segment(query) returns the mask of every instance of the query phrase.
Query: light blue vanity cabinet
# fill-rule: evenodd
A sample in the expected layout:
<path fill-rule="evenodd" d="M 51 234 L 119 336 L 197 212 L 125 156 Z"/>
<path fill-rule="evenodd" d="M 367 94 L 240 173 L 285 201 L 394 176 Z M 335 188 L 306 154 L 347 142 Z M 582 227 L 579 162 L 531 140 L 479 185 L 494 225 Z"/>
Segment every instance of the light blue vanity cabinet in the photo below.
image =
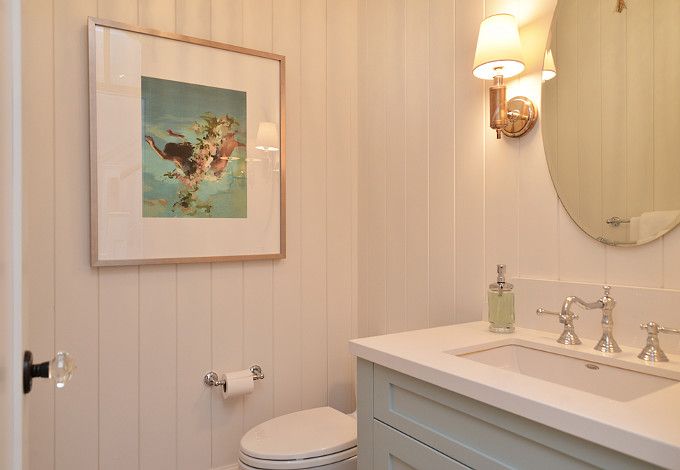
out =
<path fill-rule="evenodd" d="M 517 469 L 528 470 L 589 469 L 598 468 L 624 470 L 635 470 L 661 468 L 467 397 L 359 358 L 358 363 L 358 438 L 359 470 L 444 469 Z"/>

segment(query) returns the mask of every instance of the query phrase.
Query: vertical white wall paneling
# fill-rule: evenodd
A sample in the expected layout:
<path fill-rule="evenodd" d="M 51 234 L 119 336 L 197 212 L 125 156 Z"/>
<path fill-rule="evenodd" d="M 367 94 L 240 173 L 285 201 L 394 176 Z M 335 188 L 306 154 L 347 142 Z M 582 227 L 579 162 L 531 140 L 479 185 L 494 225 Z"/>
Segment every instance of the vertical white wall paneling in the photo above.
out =
<path fill-rule="evenodd" d="M 177 421 L 178 409 L 177 398 L 178 394 L 177 365 L 178 346 L 177 339 L 177 313 L 178 283 L 176 265 L 161 265 L 157 266 L 140 266 L 139 271 L 139 465 L 140 470 L 153 470 L 158 468 L 177 469 L 177 454 L 174 450 L 177 446 L 178 425 Z"/>
<path fill-rule="evenodd" d="M 406 329 L 415 329 L 427 327 L 429 323 L 429 260 L 428 253 L 429 231 L 429 194 L 428 190 L 430 157 L 429 153 L 428 130 L 431 124 L 428 113 L 430 92 L 428 80 L 429 66 L 429 5 L 417 0 L 406 0 L 405 27 L 404 31 L 405 39 L 406 140 L 405 144 L 406 156 L 405 200 L 406 210 Z"/>
<path fill-rule="evenodd" d="M 175 445 L 178 470 L 206 469 L 211 467 L 211 397 L 214 392 L 203 384 L 203 375 L 210 370 L 212 361 L 211 338 L 211 288 L 209 264 L 187 264 L 177 266 L 177 283 L 176 288 L 177 306 L 177 441 Z"/>
<path fill-rule="evenodd" d="M 211 0 L 211 40 L 234 45 L 243 46 L 243 39 L 244 18 L 243 20 L 244 9 L 243 0 Z"/>
<path fill-rule="evenodd" d="M 680 228 L 677 227 L 663 237 L 663 288 L 680 290 L 680 275 L 677 268 L 680 262 Z"/>
<path fill-rule="evenodd" d="M 411 157 L 406 158 L 406 142 L 411 138 L 406 126 L 407 116 L 405 100 L 405 13 L 405 0 L 397 0 L 389 2 L 384 13 L 385 17 L 384 55 L 385 67 L 385 118 L 386 122 L 385 135 L 372 137 L 379 140 L 384 139 L 386 158 L 385 171 L 386 189 L 386 228 L 385 232 L 386 268 L 385 275 L 386 295 L 385 299 L 386 311 L 386 333 L 402 331 L 406 330 L 406 259 L 406 222 L 405 215 L 407 202 L 405 197 L 406 175 L 411 166 Z"/>
<path fill-rule="evenodd" d="M 484 137 L 487 130 L 484 93 L 485 89 L 484 82 L 471 75 L 479 26 L 484 17 L 484 2 L 455 2 L 455 109 L 455 137 L 454 141 L 455 159 L 455 302 L 455 319 L 457 323 L 480 320 L 485 299 L 484 246 Z"/>
<path fill-rule="evenodd" d="M 606 246 L 593 239 L 577 226 L 560 202 L 558 207 L 559 215 L 559 230 L 560 272 L 559 279 L 567 281 L 578 281 L 604 284 L 606 277 Z"/>
<path fill-rule="evenodd" d="M 249 367 L 254 364 L 260 365 L 265 375 L 272 379 L 277 372 L 273 369 L 273 282 L 272 261 L 245 262 L 244 267 L 244 333 L 244 367 Z M 244 46 L 247 47 L 271 52 L 273 47 L 272 14 L 272 0 L 258 0 L 254 2 L 243 2 L 243 21 Z M 266 380 L 256 383 L 254 394 L 244 397 L 244 430 L 273 417 L 273 400 L 274 380 Z"/>
<path fill-rule="evenodd" d="M 470 73 L 478 27 L 483 16 L 504 11 L 532 16 L 521 1 L 492 0 L 467 2 L 362 0 L 355 2 L 204 0 L 198 2 L 166 0 L 110 1 L 74 0 L 58 10 L 40 2 L 25 5 L 24 124 L 40 114 L 42 146 L 27 129 L 25 159 L 41 158 L 40 171 L 26 171 L 25 289 L 31 345 L 50 356 L 55 348 L 71 350 L 79 366 L 72 383 L 57 393 L 37 381 L 31 400 L 31 468 L 81 470 L 122 466 L 141 469 L 220 468 L 234 463 L 242 431 L 272 416 L 328 403 L 349 412 L 352 402 L 346 341 L 351 334 L 353 289 L 357 294 L 361 335 L 481 318 L 485 289 L 499 261 L 524 275 L 556 277 L 552 260 L 542 266 L 538 251 L 549 257 L 556 238 L 551 227 L 545 240 L 529 230 L 557 206 L 560 278 L 599 283 L 612 283 L 679 288 L 679 278 L 669 267 L 680 255 L 680 230 L 646 247 L 609 250 L 584 235 L 556 202 L 544 169 L 537 131 L 520 142 L 495 139 L 484 115 L 485 84 Z M 115 19 L 178 32 L 287 55 L 288 258 L 284 261 L 193 265 L 90 269 L 87 249 L 89 242 L 87 57 L 85 18 L 89 15 Z M 245 368 L 258 361 L 268 377 L 248 397 L 224 401 L 201 383 L 207 370 Z M 525 75 L 510 87 L 520 92 L 537 87 L 535 56 Z M 542 25 L 526 23 L 521 35 L 534 34 L 550 20 L 541 17 Z M 655 122 L 655 140 L 669 130 Z M 665 36 L 654 27 L 655 41 L 673 41 Z M 533 235 L 540 250 L 530 252 Z M 656 109 L 664 96 L 655 92 Z M 662 9 L 678 8 L 669 0 Z M 123 383 L 110 384 L 113 374 Z M 664 13 L 654 10 L 658 22 Z"/>
<path fill-rule="evenodd" d="M 361 0 L 357 0 L 355 6 L 356 15 L 354 25 L 354 35 L 351 39 L 355 57 L 353 75 L 355 83 L 351 90 L 351 104 L 350 118 L 353 122 L 351 138 L 351 155 L 350 162 L 352 175 L 351 206 L 351 223 L 353 227 L 351 236 L 352 240 L 351 267 L 353 281 L 351 292 L 351 337 L 356 339 L 359 335 L 359 295 L 360 271 L 359 262 L 360 258 L 359 231 L 359 184 L 358 180 L 359 168 L 359 113 L 358 98 L 360 94 L 360 89 L 358 68 L 360 55 L 359 48 L 359 39 L 361 35 L 361 13 L 363 9 Z M 352 370 L 352 380 L 355 392 L 355 409 L 357 409 L 356 400 L 357 361 L 353 359 L 351 364 Z"/>
<path fill-rule="evenodd" d="M 302 349 L 301 344 L 305 336 L 301 316 L 301 159 L 301 82 L 300 78 L 301 62 L 300 46 L 301 36 L 300 0 L 274 1 L 273 17 L 274 21 L 273 32 L 274 52 L 286 56 L 286 233 L 287 258 L 273 264 L 274 333 L 274 415 L 279 415 L 300 410 L 302 406 Z"/>
<path fill-rule="evenodd" d="M 344 412 L 354 411 L 353 361 L 348 351 L 348 343 L 351 337 L 352 303 L 352 255 L 353 251 L 352 240 L 352 191 L 353 169 L 351 164 L 353 155 L 352 140 L 355 122 L 352 118 L 352 91 L 356 86 L 356 36 L 357 2 L 332 2 L 327 2 L 327 57 L 326 62 L 327 92 L 327 159 L 326 170 L 327 200 L 327 302 L 328 322 L 327 326 L 328 356 L 328 404 Z"/>
<path fill-rule="evenodd" d="M 115 21 L 131 24 L 136 24 L 138 21 L 138 0 L 119 0 L 114 2 L 106 0 L 97 0 L 97 15 L 102 18 Z"/>
<path fill-rule="evenodd" d="M 139 268 L 135 266 L 100 268 L 99 279 L 99 327 L 100 331 L 99 354 L 99 470 L 105 470 L 122 468 L 131 469 L 139 468 L 139 354 Z"/>
<path fill-rule="evenodd" d="M 301 132 L 303 141 L 301 151 L 301 215 L 304 228 L 301 235 L 302 320 L 305 332 L 302 355 L 303 371 L 303 407 L 321 406 L 327 403 L 327 288 L 327 193 L 326 182 L 327 166 L 326 162 L 327 148 L 327 103 L 325 98 L 327 91 L 327 37 L 326 22 L 318 19 L 327 17 L 326 2 L 303 0 L 301 4 L 301 85 L 304 92 L 301 97 Z"/>
<path fill-rule="evenodd" d="M 177 0 L 175 5 L 176 31 L 177 33 L 204 39 L 211 39 L 211 0 Z"/>
<path fill-rule="evenodd" d="M 23 306 L 25 314 L 24 326 L 28 328 L 29 341 L 24 345 L 33 352 L 35 361 L 51 360 L 55 353 L 55 239 L 54 127 L 54 58 L 52 49 L 39 46 L 53 41 L 53 4 L 44 2 L 23 2 L 22 7 L 22 55 L 22 78 L 23 156 L 26 161 L 40 162 L 39 165 L 25 165 L 23 173 L 23 278 Z M 25 441 L 30 458 L 24 461 L 24 466 L 33 470 L 50 470 L 54 468 L 54 412 L 55 388 L 51 382 L 35 380 L 28 401 L 28 430 L 31 438 Z M 35 135 L 31 132 L 39 115 L 41 145 L 36 145 Z"/>
<path fill-rule="evenodd" d="M 243 274 L 244 263 L 240 262 L 213 263 L 211 276 L 212 288 L 212 320 L 211 324 L 212 352 L 211 369 L 219 374 L 243 369 L 246 365 L 244 361 L 244 336 Z M 212 403 L 211 410 L 211 429 L 212 457 L 211 468 L 219 468 L 237 462 L 240 439 L 243 433 L 244 409 L 244 399 L 240 397 L 224 400 L 220 389 L 214 387 L 210 394 Z"/>
<path fill-rule="evenodd" d="M 530 277 L 556 279 L 559 275 L 559 241 L 557 200 L 547 167 L 543 146 L 541 127 L 543 122 L 541 114 L 541 76 L 546 41 L 556 0 L 527 2 L 522 4 L 519 19 L 521 40 L 526 67 L 520 78 L 519 94 L 532 100 L 538 109 L 539 117 L 534 129 L 519 139 L 520 146 L 518 196 L 518 209 L 519 274 L 523 277 Z M 545 197 L 536 197 L 536 194 L 545 194 Z"/>
<path fill-rule="evenodd" d="M 428 106 L 429 138 L 428 198 L 429 202 L 428 258 L 429 274 L 429 327 L 454 323 L 455 291 L 452 287 L 456 284 L 455 267 L 455 180 L 455 142 L 460 136 L 456 129 L 455 98 L 457 85 L 455 75 L 456 69 L 455 38 L 456 32 L 455 3 L 448 0 L 431 0 L 429 6 L 429 68 L 428 72 L 429 88 Z"/>
<path fill-rule="evenodd" d="M 249 48 L 271 52 L 273 33 L 272 29 L 273 0 L 250 0 L 243 3 L 243 16 L 244 23 L 243 27 L 244 39 L 244 46 Z"/>
<path fill-rule="evenodd" d="M 360 332 L 361 337 L 386 333 L 386 327 L 386 172 L 387 158 L 385 145 L 386 129 L 386 99 L 384 87 L 386 77 L 385 66 L 384 42 L 386 35 L 386 22 L 385 13 L 389 4 L 384 0 L 367 1 L 364 14 L 365 21 L 362 26 L 365 44 L 360 50 L 364 49 L 359 69 L 359 79 L 365 91 L 360 96 L 361 115 L 363 119 L 359 132 L 360 146 L 363 150 L 359 163 L 360 199 L 366 207 L 364 213 L 360 215 L 359 227 L 366 239 L 365 243 L 366 251 L 360 258 L 366 263 L 366 277 L 359 287 L 367 289 L 366 298 L 366 308 L 360 315 L 366 315 L 365 330 Z M 364 172 L 366 177 L 362 182 Z"/>
<path fill-rule="evenodd" d="M 607 247 L 606 282 L 612 284 L 643 287 L 661 287 L 663 283 L 663 269 L 664 257 L 663 240 L 659 239 L 638 247 Z"/>
<path fill-rule="evenodd" d="M 327 19 L 326 6 L 308 2 L 302 11 L 296 0 L 275 5 L 281 19 L 274 18 L 273 1 L 244 4 L 240 1 L 178 2 L 162 0 L 116 3 L 103 0 L 70 4 L 68 9 L 54 13 L 55 88 L 37 80 L 53 57 L 51 49 L 39 45 L 51 41 L 51 9 L 31 12 L 30 19 L 46 40 L 31 45 L 26 54 L 33 58 L 45 55 L 26 107 L 44 112 L 55 89 L 54 115 L 77 117 L 46 126 L 55 136 L 55 158 L 67 166 L 40 165 L 45 172 L 31 180 L 30 227 L 56 235 L 53 243 L 41 236 L 42 245 L 27 256 L 29 285 L 47 283 L 47 293 L 32 303 L 45 301 L 46 329 L 33 328 L 32 337 L 48 336 L 56 328 L 55 346 L 69 348 L 80 365 L 74 381 L 57 398 L 55 432 L 47 426 L 40 426 L 56 446 L 33 458 L 39 468 L 105 468 L 125 460 L 124 466 L 146 468 L 204 468 L 233 464 L 243 429 L 272 416 L 277 403 L 277 414 L 329 402 L 348 411 L 352 407 L 351 378 L 352 363 L 344 349 L 351 334 L 353 284 L 351 247 L 356 227 L 353 223 L 357 172 L 356 159 L 356 78 L 357 4 L 333 5 L 332 19 Z M 85 27 L 84 17 L 91 15 L 283 53 L 288 57 L 288 259 L 280 262 L 232 263 L 208 265 L 156 266 L 109 268 L 98 277 L 87 259 L 88 228 L 87 173 L 88 141 Z M 211 367 L 228 370 L 247 366 L 259 361 L 268 375 L 251 396 L 228 403 L 203 386 L 200 379 Z M 329 166 L 326 161 L 327 132 L 332 132 L 332 151 L 339 157 Z M 54 217 L 44 207 L 44 201 L 55 200 Z M 303 378 L 303 367 L 319 372 L 323 381 L 310 374 Z M 106 389 L 111 374 L 125 379 Z M 331 21 L 329 51 L 325 39 L 327 21 Z M 41 258 L 53 259 L 55 266 L 51 271 Z M 110 437 L 115 430 L 126 431 L 124 438 Z M 122 337 L 128 348 L 116 355 Z M 55 300 L 50 302 L 50 285 L 55 283 Z M 132 405 L 121 412 L 122 396 Z M 327 100 L 333 101 L 336 113 L 328 112 Z M 330 200 L 325 197 L 327 184 L 333 185 Z M 81 55 L 73 54 L 73 44 L 80 44 Z M 343 171 L 347 184 L 335 178 Z M 49 318 L 56 318 L 55 328 L 49 327 Z M 116 453 L 118 443 L 129 450 Z M 281 369 L 272 364 L 275 353 Z M 315 333 L 305 338 L 309 325 Z"/>
<path fill-rule="evenodd" d="M 175 0 L 138 0 L 138 19 L 141 26 L 157 29 L 163 31 L 174 32 L 175 28 Z"/>
<path fill-rule="evenodd" d="M 357 62 L 357 75 L 358 79 L 357 88 L 357 138 L 356 181 L 355 179 L 357 205 L 356 209 L 357 225 L 354 236 L 357 242 L 357 284 L 356 288 L 357 316 L 356 332 L 358 337 L 367 336 L 369 329 L 370 319 L 368 307 L 370 290 L 369 286 L 368 263 L 369 246 L 368 241 L 368 191 L 369 187 L 368 180 L 367 163 L 363 173 L 358 170 L 364 165 L 363 156 L 363 151 L 368 143 L 368 134 L 365 129 L 369 122 L 366 118 L 367 107 L 362 105 L 369 93 L 364 75 L 361 71 L 367 67 L 368 61 L 367 55 L 368 33 L 367 2 L 363 0 L 358 0 L 357 34 L 358 53 Z M 364 201 L 363 205 L 358 203 L 359 200 Z"/>
<path fill-rule="evenodd" d="M 86 18 L 98 14 L 95 0 L 72 1 L 67 8 L 54 8 L 54 63 L 55 161 L 60 163 L 55 166 L 55 348 L 69 351 L 78 365 L 77 373 L 64 392 L 56 395 L 55 408 L 55 469 L 60 470 L 98 467 L 98 422 L 99 374 L 98 281 L 97 270 L 90 268 L 89 248 L 89 139 L 87 81 L 88 76 Z"/>
<path fill-rule="evenodd" d="M 244 345 L 244 369 L 256 364 L 260 365 L 265 376 L 265 380 L 257 381 L 253 393 L 244 397 L 244 431 L 256 425 L 273 417 L 273 403 L 274 377 L 277 372 L 273 369 L 272 302 L 272 261 L 253 261 L 245 263 L 243 286 L 244 305 L 243 309 L 244 315 L 243 329 Z"/>

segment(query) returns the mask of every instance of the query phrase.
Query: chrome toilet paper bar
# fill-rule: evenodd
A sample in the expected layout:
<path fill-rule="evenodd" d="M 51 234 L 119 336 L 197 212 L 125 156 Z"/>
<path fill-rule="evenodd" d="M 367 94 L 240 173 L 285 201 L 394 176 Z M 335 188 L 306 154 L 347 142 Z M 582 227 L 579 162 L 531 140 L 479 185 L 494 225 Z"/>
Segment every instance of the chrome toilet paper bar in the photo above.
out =
<path fill-rule="evenodd" d="M 263 374 L 260 366 L 258 365 L 253 365 L 250 369 L 250 370 L 253 375 L 253 380 L 260 380 L 264 379 L 264 374 Z"/>
<path fill-rule="evenodd" d="M 217 373 L 213 371 L 209 371 L 204 377 L 204 384 L 208 386 L 215 386 L 217 387 L 226 385 L 226 381 L 220 381 Z M 253 365 L 250 369 L 253 376 L 253 380 L 259 380 L 264 379 L 264 375 L 260 366 L 258 365 Z"/>

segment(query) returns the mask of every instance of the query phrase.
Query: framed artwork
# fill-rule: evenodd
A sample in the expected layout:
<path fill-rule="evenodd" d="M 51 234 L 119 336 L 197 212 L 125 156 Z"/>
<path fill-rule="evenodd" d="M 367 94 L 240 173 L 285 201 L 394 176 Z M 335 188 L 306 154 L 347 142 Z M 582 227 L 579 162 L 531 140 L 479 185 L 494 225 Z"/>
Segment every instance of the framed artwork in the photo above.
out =
<path fill-rule="evenodd" d="M 91 262 L 93 266 L 154 264 L 285 258 L 285 60 L 283 56 L 105 20 L 88 18 L 89 50 L 91 204 Z"/>

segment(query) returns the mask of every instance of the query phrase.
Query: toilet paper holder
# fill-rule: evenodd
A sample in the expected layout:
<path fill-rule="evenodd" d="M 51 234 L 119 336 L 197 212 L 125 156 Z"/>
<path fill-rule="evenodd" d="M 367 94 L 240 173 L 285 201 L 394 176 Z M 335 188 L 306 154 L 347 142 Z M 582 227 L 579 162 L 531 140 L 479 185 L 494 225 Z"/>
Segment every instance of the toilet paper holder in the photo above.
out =
<path fill-rule="evenodd" d="M 222 386 L 226 385 L 226 381 L 220 381 L 217 373 L 213 371 L 209 371 L 204 377 L 204 381 L 205 385 L 210 386 Z M 250 369 L 253 376 L 253 380 L 259 380 L 264 379 L 264 375 L 259 365 L 253 365 Z"/>

